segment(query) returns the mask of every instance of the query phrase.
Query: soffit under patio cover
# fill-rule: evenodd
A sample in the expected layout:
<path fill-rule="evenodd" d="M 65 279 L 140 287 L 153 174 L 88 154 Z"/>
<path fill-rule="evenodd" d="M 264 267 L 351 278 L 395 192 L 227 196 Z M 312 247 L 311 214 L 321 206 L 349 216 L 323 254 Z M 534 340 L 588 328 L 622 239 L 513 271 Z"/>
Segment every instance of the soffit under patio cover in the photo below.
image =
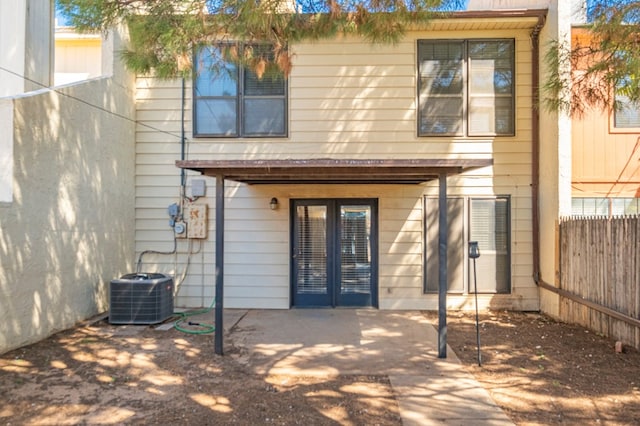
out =
<path fill-rule="evenodd" d="M 176 161 L 176 167 L 196 171 L 209 176 L 221 176 L 225 179 L 251 184 L 273 184 L 326 183 L 330 184 L 349 183 L 404 184 L 417 184 L 436 179 L 441 175 L 454 175 L 470 170 L 493 165 L 493 159 L 288 159 L 286 160 L 188 160 Z"/>
<path fill-rule="evenodd" d="M 445 13 L 440 16 L 430 20 L 421 28 L 432 31 L 462 31 L 485 30 L 503 30 L 534 29 L 540 26 L 546 17 L 547 13 L 547 9 L 498 9 L 494 10 L 473 10 Z M 421 25 L 415 28 L 420 29 Z"/>

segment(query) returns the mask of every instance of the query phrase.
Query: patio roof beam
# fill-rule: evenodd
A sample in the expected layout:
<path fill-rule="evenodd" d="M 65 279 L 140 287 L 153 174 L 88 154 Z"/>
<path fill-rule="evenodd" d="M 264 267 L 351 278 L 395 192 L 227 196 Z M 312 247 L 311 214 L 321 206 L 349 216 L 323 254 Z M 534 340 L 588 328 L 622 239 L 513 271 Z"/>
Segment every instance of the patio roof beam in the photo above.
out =
<path fill-rule="evenodd" d="M 308 159 L 304 160 L 291 159 L 287 160 L 196 160 L 176 161 L 178 168 L 193 170 L 209 176 L 223 175 L 225 179 L 251 184 L 345 184 L 417 184 L 437 179 L 442 172 L 451 175 L 494 164 L 492 159 Z"/>

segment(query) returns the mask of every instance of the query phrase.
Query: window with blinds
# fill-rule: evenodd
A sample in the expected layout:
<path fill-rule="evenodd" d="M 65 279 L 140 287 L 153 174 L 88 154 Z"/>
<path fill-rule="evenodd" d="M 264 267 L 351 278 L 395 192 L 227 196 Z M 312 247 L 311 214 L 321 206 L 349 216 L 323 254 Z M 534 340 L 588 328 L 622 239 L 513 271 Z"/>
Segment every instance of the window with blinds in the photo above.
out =
<path fill-rule="evenodd" d="M 258 75 L 249 64 L 235 63 L 224 54 L 219 47 L 203 46 L 198 50 L 194 63 L 194 137 L 235 137 L 286 136 L 287 130 L 287 98 L 286 81 L 282 72 L 274 66 L 270 66 Z M 273 59 L 273 51 L 269 45 L 238 45 L 238 51 L 251 50 L 252 57 L 257 58 Z"/>
<path fill-rule="evenodd" d="M 467 293 L 473 291 L 471 272 L 472 265 L 468 255 L 468 241 L 478 241 L 481 255 L 476 261 L 478 284 L 478 291 L 484 293 L 507 293 L 511 292 L 510 277 L 510 200 L 507 195 L 494 198 L 472 198 L 452 197 L 447 199 L 447 224 L 448 228 L 447 241 L 447 271 L 448 279 L 447 288 L 449 293 Z M 425 238 L 424 263 L 425 276 L 424 293 L 437 293 L 439 288 L 439 223 L 438 219 L 439 207 L 437 198 L 426 197 L 424 207 Z"/>
<path fill-rule="evenodd" d="M 482 198 L 470 199 L 469 241 L 477 241 L 480 249 L 481 256 L 476 261 L 476 267 L 478 280 L 478 291 L 488 293 L 510 293 L 510 209 L 508 197 L 499 197 L 494 199 L 486 199 Z"/>
<path fill-rule="evenodd" d="M 426 42 L 419 43 L 420 64 L 419 69 L 420 81 L 420 134 L 459 135 L 463 128 L 464 96 L 463 71 L 463 56 L 464 46 L 462 42 L 454 41 Z"/>
<path fill-rule="evenodd" d="M 615 96 L 616 108 L 614 111 L 613 117 L 614 127 L 618 129 L 636 128 L 640 128 L 640 105 L 629 100 L 628 96 L 617 94 Z"/>
<path fill-rule="evenodd" d="M 515 96 L 514 81 L 515 59 L 515 42 L 511 39 L 503 40 L 419 40 L 418 45 L 419 136 L 492 136 L 511 136 L 515 134 Z"/>

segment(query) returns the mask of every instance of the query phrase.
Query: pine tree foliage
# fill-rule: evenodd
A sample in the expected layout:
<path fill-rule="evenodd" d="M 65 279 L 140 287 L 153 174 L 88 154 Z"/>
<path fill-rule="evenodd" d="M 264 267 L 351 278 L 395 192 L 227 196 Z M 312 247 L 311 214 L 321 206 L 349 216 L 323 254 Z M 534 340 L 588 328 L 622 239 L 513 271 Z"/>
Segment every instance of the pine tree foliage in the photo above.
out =
<path fill-rule="evenodd" d="M 292 68 L 292 57 L 286 46 L 302 40 L 315 40 L 342 35 L 358 35 L 374 43 L 392 43 L 398 41 L 410 25 L 426 22 L 436 13 L 459 9 L 465 1 L 445 0 L 251 0 L 58 0 L 58 10 L 70 19 L 73 26 L 84 32 L 107 31 L 115 26 L 125 24 L 128 28 L 131 40 L 129 50 L 122 53 L 127 67 L 134 72 L 146 74 L 152 71 L 160 77 L 188 76 L 191 72 L 194 49 L 200 45 L 218 46 L 230 59 L 245 62 L 259 71 L 275 66 L 287 75 Z M 269 55 L 261 54 L 264 50 L 251 48 L 252 43 L 268 43 L 275 48 Z M 240 53 L 229 47 L 229 41 L 240 42 L 249 47 Z"/>
<path fill-rule="evenodd" d="M 590 23 L 580 32 L 573 36 L 571 48 L 553 41 L 544 60 L 552 71 L 544 86 L 545 97 L 544 104 L 549 109 L 563 111 L 578 117 L 588 109 L 608 110 L 619 106 L 615 96 L 622 95 L 630 102 L 640 105 L 640 1 L 620 0 L 595 0 L 590 3 L 588 15 Z M 568 74 L 562 70 L 572 70 Z"/>

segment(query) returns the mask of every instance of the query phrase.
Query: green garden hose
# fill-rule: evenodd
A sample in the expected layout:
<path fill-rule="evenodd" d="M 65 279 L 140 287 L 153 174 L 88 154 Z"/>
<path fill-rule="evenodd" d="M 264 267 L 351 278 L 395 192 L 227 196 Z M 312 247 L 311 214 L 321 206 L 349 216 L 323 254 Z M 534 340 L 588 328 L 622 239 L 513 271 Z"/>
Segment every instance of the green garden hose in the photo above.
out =
<path fill-rule="evenodd" d="M 188 321 L 190 317 L 197 315 L 205 314 L 212 311 L 215 304 L 215 299 L 208 308 L 198 310 L 189 312 L 177 312 L 173 314 L 177 315 L 181 317 L 177 320 L 176 320 L 174 324 L 174 328 L 179 331 L 189 334 L 207 334 L 215 332 L 215 325 L 211 324 L 203 323 L 199 323 Z M 195 326 L 200 327 L 197 329 L 185 328 L 180 325 L 186 321 L 191 326 Z"/>

